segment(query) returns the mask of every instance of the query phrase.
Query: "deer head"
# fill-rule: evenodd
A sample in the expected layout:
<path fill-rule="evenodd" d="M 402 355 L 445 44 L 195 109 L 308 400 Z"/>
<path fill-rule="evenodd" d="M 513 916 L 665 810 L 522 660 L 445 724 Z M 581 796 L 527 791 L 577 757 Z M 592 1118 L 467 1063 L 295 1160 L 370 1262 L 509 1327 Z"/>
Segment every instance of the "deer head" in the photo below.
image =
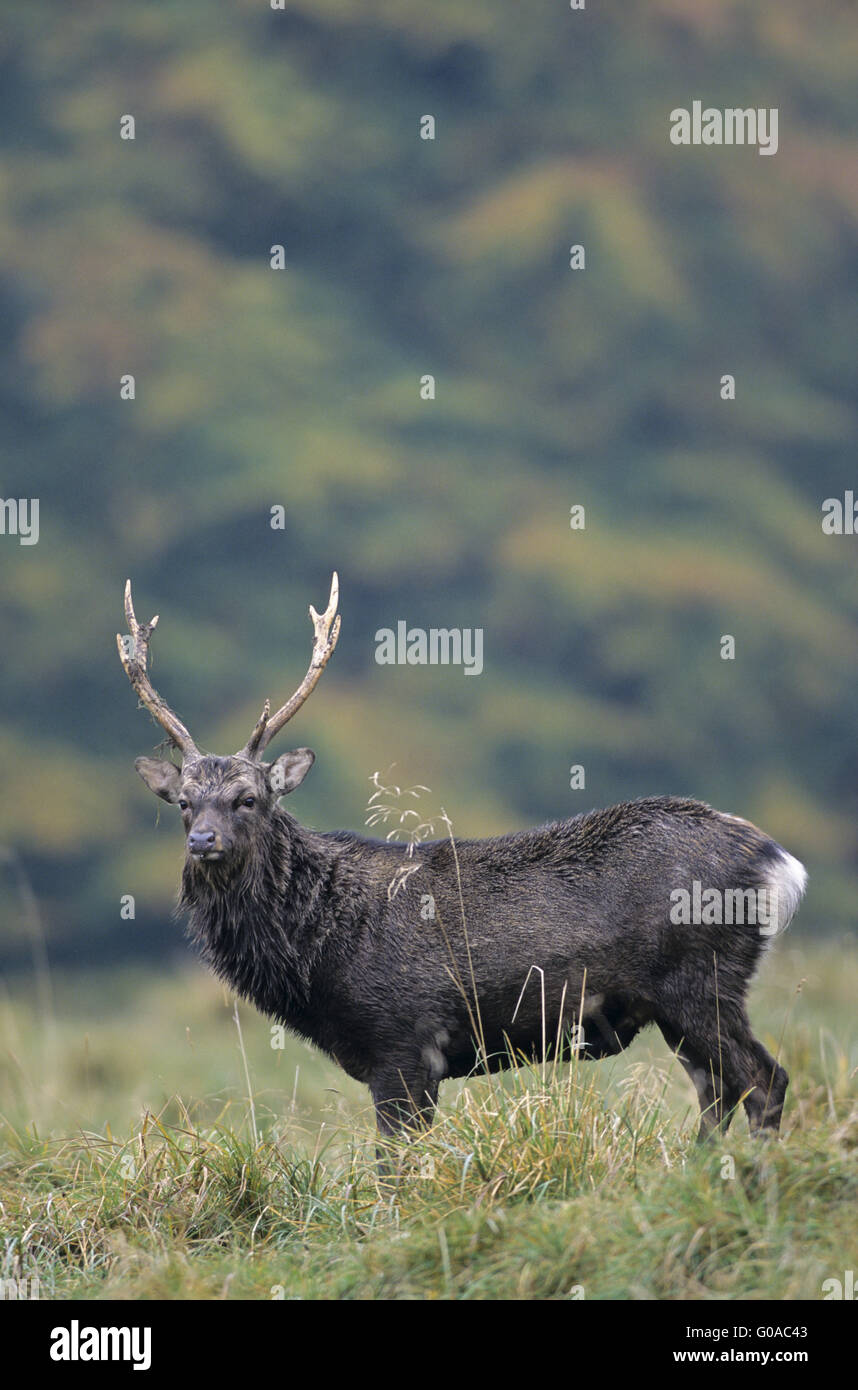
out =
<path fill-rule="evenodd" d="M 156 615 L 148 624 L 136 621 L 129 579 L 125 589 L 125 613 L 129 634 L 116 636 L 120 658 L 133 689 L 181 755 L 181 763 L 141 756 L 134 765 L 145 784 L 160 798 L 180 808 L 186 832 L 188 857 L 200 864 L 235 861 L 248 853 L 262 821 L 269 819 L 280 797 L 294 790 L 303 781 L 316 756 L 309 748 L 299 748 L 280 755 L 273 763 L 262 760 L 267 745 L 300 708 L 314 688 L 335 647 L 339 633 L 337 573 L 333 574 L 328 606 L 320 616 L 311 605 L 309 611 L 314 627 L 313 653 L 305 677 L 290 699 L 271 716 L 268 699 L 246 745 L 231 757 L 219 757 L 201 753 L 185 726 L 151 684 L 148 672 L 149 642 L 159 619 Z"/>

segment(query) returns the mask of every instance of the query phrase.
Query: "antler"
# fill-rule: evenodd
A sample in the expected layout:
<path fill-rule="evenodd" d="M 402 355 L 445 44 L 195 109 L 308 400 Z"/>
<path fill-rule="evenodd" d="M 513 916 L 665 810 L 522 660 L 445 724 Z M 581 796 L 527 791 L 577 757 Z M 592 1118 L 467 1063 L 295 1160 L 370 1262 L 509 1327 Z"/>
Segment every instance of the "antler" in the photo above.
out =
<path fill-rule="evenodd" d="M 287 702 L 271 717 L 269 700 L 265 701 L 262 712 L 247 745 L 236 755 L 259 762 L 267 745 L 303 704 L 314 688 L 336 645 L 340 629 L 341 617 L 336 613 L 338 602 L 338 575 L 333 572 L 329 602 L 324 614 L 319 615 L 311 604 L 309 610 L 315 632 L 312 656 L 307 672 L 301 684 Z"/>
<path fill-rule="evenodd" d="M 148 623 L 138 624 L 133 606 L 131 584 L 129 579 L 125 586 L 124 606 L 130 637 L 117 634 L 117 644 L 122 664 L 133 688 L 144 706 L 162 726 L 174 744 L 181 752 L 184 760 L 192 760 L 201 756 L 187 729 L 153 687 L 148 676 L 147 667 L 150 640 L 152 632 L 158 623 L 157 615 Z"/>

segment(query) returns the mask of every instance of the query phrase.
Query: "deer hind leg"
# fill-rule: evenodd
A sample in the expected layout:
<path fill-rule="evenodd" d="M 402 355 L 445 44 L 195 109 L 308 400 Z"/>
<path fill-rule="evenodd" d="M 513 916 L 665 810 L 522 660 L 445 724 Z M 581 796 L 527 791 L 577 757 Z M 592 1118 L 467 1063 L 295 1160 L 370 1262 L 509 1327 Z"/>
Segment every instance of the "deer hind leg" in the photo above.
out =
<path fill-rule="evenodd" d="M 745 1074 L 743 1101 L 752 1133 L 778 1132 L 789 1078 L 786 1072 L 749 1030 L 742 1041 L 742 1051 Z"/>
<path fill-rule="evenodd" d="M 746 1013 L 744 1009 L 722 1014 L 720 1044 L 722 1069 L 735 1105 L 741 1099 L 747 1115 L 752 1134 L 778 1131 L 789 1079 L 787 1073 L 752 1033 Z"/>
<path fill-rule="evenodd" d="M 719 1040 L 717 1033 L 709 1040 L 697 1030 L 685 1033 L 676 1025 L 659 1021 L 659 1027 L 668 1045 L 683 1066 L 695 1087 L 701 1112 L 698 1142 L 703 1142 L 717 1130 L 726 1133 L 741 1099 L 743 1089 L 737 1083 L 735 1070 L 726 1040 Z"/>

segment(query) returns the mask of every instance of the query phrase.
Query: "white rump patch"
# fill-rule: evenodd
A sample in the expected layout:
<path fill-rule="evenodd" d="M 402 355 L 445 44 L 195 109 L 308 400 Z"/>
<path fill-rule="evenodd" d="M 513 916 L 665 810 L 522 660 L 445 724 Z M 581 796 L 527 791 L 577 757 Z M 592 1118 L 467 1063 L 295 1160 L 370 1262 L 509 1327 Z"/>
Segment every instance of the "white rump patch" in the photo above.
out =
<path fill-rule="evenodd" d="M 807 881 L 807 873 L 803 865 L 795 858 L 778 845 L 778 859 L 770 865 L 768 882 L 771 890 L 776 893 L 777 911 L 777 934 L 783 932 L 789 924 L 796 911 L 805 890 Z"/>

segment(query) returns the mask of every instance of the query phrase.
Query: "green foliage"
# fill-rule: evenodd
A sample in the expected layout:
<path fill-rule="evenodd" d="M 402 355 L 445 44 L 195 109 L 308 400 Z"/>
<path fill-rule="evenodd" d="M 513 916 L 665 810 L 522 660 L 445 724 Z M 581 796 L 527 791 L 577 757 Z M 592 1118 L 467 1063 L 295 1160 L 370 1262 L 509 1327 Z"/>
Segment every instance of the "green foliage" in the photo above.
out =
<path fill-rule="evenodd" d="M 755 8 L 716 0 L 667 0 L 612 15 L 513 2 L 292 1 L 286 10 L 185 1 L 117 10 L 85 5 L 47 27 L 36 5 L 11 3 L 4 14 L 0 306 L 6 328 L 0 374 L 0 494 L 41 498 L 41 541 L 31 548 L 0 537 L 3 767 L 0 841 L 23 853 L 52 950 L 76 957 L 163 951 L 179 851 L 178 829 L 155 812 L 130 763 L 159 741 L 124 684 L 113 643 L 128 573 L 143 616 L 159 610 L 155 678 L 204 745 L 228 752 L 245 740 L 263 698 L 294 688 L 310 648 L 306 604 L 323 600 L 332 568 L 340 572 L 344 630 L 336 656 L 294 735 L 321 755 L 293 809 L 314 825 L 361 827 L 369 775 L 396 762 L 404 780 L 430 783 L 460 834 L 487 834 L 644 793 L 689 793 L 758 820 L 810 866 L 812 886 L 803 919 L 819 928 L 852 926 L 855 895 L 855 539 L 821 534 L 820 503 L 855 484 L 855 90 L 848 6 L 818 16 L 798 0 Z M 780 150 L 765 160 L 749 149 L 676 149 L 667 140 L 669 110 L 694 99 L 780 106 Z M 377 667 L 373 633 L 401 618 L 420 626 L 483 626 L 486 673 Z M 12 877 L 2 910 L 6 959 L 26 962 L 29 935 Z M 737 401 L 721 402 L 717 383 L 727 370 L 738 379 Z M 569 791 L 570 764 L 586 765 L 586 792 Z M 571 504 L 587 506 L 587 531 L 569 531 Z M 268 269 L 271 244 L 286 245 L 287 271 Z M 119 920 L 119 894 L 136 896 L 136 921 Z M 418 378 L 436 375 L 437 400 L 419 400 Z M 737 661 L 719 660 L 722 633 L 737 637 Z M 582 242 L 586 272 L 568 269 L 568 247 Z M 136 375 L 136 400 L 119 401 L 119 377 Z M 437 118 L 435 142 L 417 138 L 424 112 Z M 287 531 L 270 530 L 272 505 L 287 506 Z M 124 113 L 137 119 L 134 142 L 118 138 Z"/>

